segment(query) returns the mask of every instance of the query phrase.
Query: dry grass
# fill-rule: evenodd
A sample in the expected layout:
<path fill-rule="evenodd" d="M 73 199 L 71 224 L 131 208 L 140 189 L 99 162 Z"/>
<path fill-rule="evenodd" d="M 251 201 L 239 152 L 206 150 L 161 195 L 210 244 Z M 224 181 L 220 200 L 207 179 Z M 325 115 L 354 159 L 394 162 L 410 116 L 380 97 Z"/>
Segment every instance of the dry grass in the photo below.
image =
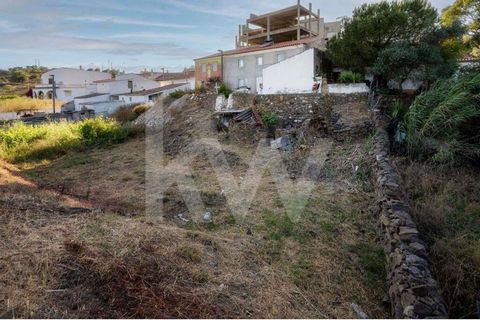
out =
<path fill-rule="evenodd" d="M 438 280 L 450 310 L 450 316 L 457 318 L 471 318 L 475 316 L 478 301 L 480 301 L 480 211 L 480 172 L 475 168 L 468 167 L 441 169 L 430 165 L 413 162 L 403 158 L 397 158 L 396 163 L 402 173 L 410 197 L 412 212 L 421 232 L 426 238 L 429 248 L 429 255 L 435 275 Z"/>
<path fill-rule="evenodd" d="M 52 100 L 42 100 L 34 99 L 26 97 L 18 96 L 13 97 L 7 96 L 0 96 L 0 112 L 15 112 L 26 109 L 31 110 L 37 110 L 42 111 L 47 110 L 51 110 L 53 104 Z M 62 102 L 57 99 L 56 104 L 61 106 Z"/>
<path fill-rule="evenodd" d="M 373 196 L 366 186 L 369 171 L 364 168 L 365 143 L 335 145 L 321 181 L 315 189 L 298 221 L 292 222 L 287 216 L 271 176 L 267 174 L 262 181 L 246 219 L 242 221 L 234 218 L 227 206 L 211 166 L 200 156 L 194 161 L 194 178 L 213 217 L 209 224 L 185 222 L 178 218 L 178 213 L 186 212 L 177 186 L 169 189 L 164 204 L 167 218 L 162 221 L 144 217 L 144 139 L 137 138 L 119 145 L 92 150 L 87 153 L 72 153 L 54 161 L 37 164 L 24 164 L 22 171 L 44 188 L 57 190 L 48 197 L 33 184 L 16 189 L 8 172 L 0 177 L 6 192 L 0 195 L 3 204 L 16 194 L 0 227 L 0 248 L 7 258 L 0 260 L 3 273 L 0 280 L 0 315 L 24 317 L 174 317 L 310 318 L 357 317 L 349 304 L 356 302 L 372 317 L 384 317 L 388 314 L 381 304 L 384 293 L 383 252 L 375 242 L 375 222 L 368 209 Z M 177 155 L 190 136 L 213 136 L 207 109 L 194 105 L 176 115 L 178 119 L 167 128 L 167 156 Z M 226 142 L 223 146 L 235 176 L 243 176 L 248 166 L 246 161 L 253 152 L 253 146 Z M 73 214 L 59 205 L 60 193 L 80 198 L 82 203 L 100 209 Z M 29 207 L 28 203 L 39 203 L 38 207 Z M 295 203 L 299 200 L 292 197 L 289 201 Z"/>

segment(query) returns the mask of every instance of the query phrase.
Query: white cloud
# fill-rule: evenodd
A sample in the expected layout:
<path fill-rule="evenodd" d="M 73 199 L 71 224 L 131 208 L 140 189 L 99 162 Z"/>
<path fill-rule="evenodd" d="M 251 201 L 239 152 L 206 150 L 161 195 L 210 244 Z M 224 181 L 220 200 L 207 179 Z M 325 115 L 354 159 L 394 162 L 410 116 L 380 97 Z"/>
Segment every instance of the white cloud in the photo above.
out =
<path fill-rule="evenodd" d="M 117 24 L 130 25 L 149 26 L 156 27 L 175 28 L 186 29 L 197 28 L 194 25 L 180 24 L 152 21 L 136 19 L 126 18 L 121 17 L 107 16 L 90 15 L 86 16 L 65 17 L 65 20 L 72 21 L 79 21 L 84 22 L 88 21 L 91 22 L 108 23 Z"/>
<path fill-rule="evenodd" d="M 10 22 L 6 20 L 0 20 L 0 33 L 11 33 L 16 32 L 25 31 L 28 29 L 19 26 Z"/>
<path fill-rule="evenodd" d="M 153 43 L 131 42 L 108 41 L 96 39 L 64 36 L 56 35 L 57 36 L 26 33 L 17 33 L 13 35 L 5 34 L 0 34 L 0 43 L 2 43 L 2 49 L 23 51 L 28 52 L 47 51 L 69 51 L 78 53 L 83 52 L 99 52 L 116 55 L 140 55 L 144 54 L 159 55 L 169 57 L 192 58 L 202 53 L 171 43 Z"/>

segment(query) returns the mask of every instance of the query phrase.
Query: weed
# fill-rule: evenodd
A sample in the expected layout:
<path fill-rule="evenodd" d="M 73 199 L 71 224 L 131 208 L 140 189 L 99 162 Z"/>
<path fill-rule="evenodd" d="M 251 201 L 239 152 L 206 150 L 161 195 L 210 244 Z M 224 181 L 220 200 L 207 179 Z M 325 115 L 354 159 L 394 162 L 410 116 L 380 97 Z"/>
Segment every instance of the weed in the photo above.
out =
<path fill-rule="evenodd" d="M 314 273 L 314 268 L 312 262 L 305 259 L 301 257 L 300 259 L 290 264 L 289 269 L 289 273 L 290 277 L 296 285 L 303 288 L 307 287 Z"/>
<path fill-rule="evenodd" d="M 170 93 L 169 96 L 174 99 L 178 99 L 182 97 L 184 94 L 185 96 L 185 91 L 181 90 L 177 90 L 175 91 Z"/>
<path fill-rule="evenodd" d="M 359 83 L 363 81 L 363 78 L 361 74 L 352 72 L 353 71 L 342 71 L 340 74 L 340 79 L 339 77 L 340 82 L 345 83 Z"/>
<path fill-rule="evenodd" d="M 292 236 L 294 229 L 294 225 L 290 219 L 286 214 L 276 214 L 266 208 L 263 212 L 263 216 L 264 226 L 268 233 L 268 238 L 272 240 L 276 240 L 277 241 L 283 238 Z"/>
<path fill-rule="evenodd" d="M 117 143 L 126 139 L 130 134 L 130 129 L 121 125 L 115 121 L 102 118 L 93 118 L 74 123 L 68 123 L 64 122 L 56 123 L 52 122 L 38 125 L 26 125 L 20 122 L 14 124 L 4 128 L 0 129 L 0 156 L 10 161 L 15 162 L 33 160 L 52 159 L 63 155 L 72 150 L 81 150 L 87 147 L 111 143 Z"/>
<path fill-rule="evenodd" d="M 232 92 L 232 91 L 226 84 L 222 83 L 220 86 L 220 87 L 218 91 L 219 94 L 223 94 L 226 98 L 228 98 Z"/>
<path fill-rule="evenodd" d="M 367 283 L 373 286 L 377 285 L 385 279 L 385 258 L 383 249 L 379 246 L 364 242 L 361 242 L 351 246 L 350 247 L 351 252 L 357 256 L 358 260 L 358 265 L 364 273 Z"/>
<path fill-rule="evenodd" d="M 39 100 L 26 97 L 21 97 L 13 95 L 7 95 L 5 96 L 0 96 L 0 112 L 16 112 L 20 110 L 43 110 L 50 109 L 53 104 L 52 100 Z M 60 106 L 61 102 L 57 100 L 57 104 Z"/>
<path fill-rule="evenodd" d="M 188 246 L 182 246 L 177 249 L 177 254 L 181 257 L 191 262 L 195 262 L 197 263 L 201 261 L 201 253 L 196 248 Z"/>

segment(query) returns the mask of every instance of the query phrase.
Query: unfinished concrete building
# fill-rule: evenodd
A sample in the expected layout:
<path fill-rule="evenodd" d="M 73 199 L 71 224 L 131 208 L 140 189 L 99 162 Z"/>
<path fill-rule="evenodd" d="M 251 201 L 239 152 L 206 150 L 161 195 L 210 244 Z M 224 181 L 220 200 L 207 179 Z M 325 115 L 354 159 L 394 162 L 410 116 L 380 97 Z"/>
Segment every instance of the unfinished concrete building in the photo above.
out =
<path fill-rule="evenodd" d="M 244 25 L 239 25 L 238 34 L 235 41 L 237 48 L 255 45 L 259 45 L 270 42 L 277 43 L 287 41 L 298 40 L 309 37 L 319 37 L 323 39 L 328 39 L 339 32 L 341 25 L 339 21 L 331 22 L 326 22 L 320 15 L 320 9 L 313 13 L 311 2 L 307 8 L 301 5 L 300 0 L 298 0 L 297 4 L 283 9 L 259 15 L 251 14 Z"/>

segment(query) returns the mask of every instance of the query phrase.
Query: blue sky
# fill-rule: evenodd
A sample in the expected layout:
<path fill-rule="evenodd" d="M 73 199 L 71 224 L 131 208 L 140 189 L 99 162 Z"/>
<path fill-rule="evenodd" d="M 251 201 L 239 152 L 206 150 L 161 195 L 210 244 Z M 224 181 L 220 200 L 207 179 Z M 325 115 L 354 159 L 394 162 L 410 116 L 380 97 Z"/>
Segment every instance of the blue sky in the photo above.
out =
<path fill-rule="evenodd" d="M 240 24 L 252 13 L 260 14 L 295 4 L 295 0 L 103 0 L 0 0 L 0 69 L 15 66 L 32 65 L 39 61 L 41 65 L 52 67 L 68 66 L 103 67 L 112 65 L 125 71 L 139 71 L 145 68 L 159 70 L 163 67 L 173 71 L 193 65 L 192 59 L 222 49 L 231 49 L 234 45 L 234 37 Z M 314 9 L 320 8 L 321 14 L 329 21 L 350 14 L 354 8 L 364 2 L 375 2 L 360 0 L 312 0 Z M 454 0 L 433 0 L 431 4 L 440 9 L 450 4 Z M 303 6 L 308 6 L 308 1 L 302 0 Z"/>

